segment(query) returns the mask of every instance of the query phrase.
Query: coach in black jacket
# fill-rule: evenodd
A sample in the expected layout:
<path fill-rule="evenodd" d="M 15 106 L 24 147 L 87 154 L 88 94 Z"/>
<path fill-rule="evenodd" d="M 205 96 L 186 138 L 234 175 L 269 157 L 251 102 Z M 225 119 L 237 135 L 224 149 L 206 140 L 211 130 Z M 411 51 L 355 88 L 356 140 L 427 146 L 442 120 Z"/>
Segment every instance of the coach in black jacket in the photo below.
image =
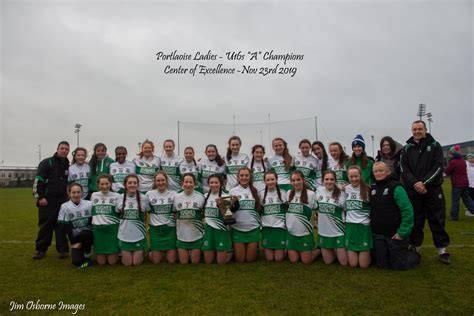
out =
<path fill-rule="evenodd" d="M 69 145 L 66 141 L 62 141 L 58 145 L 56 153 L 52 156 L 41 161 L 38 168 L 33 187 L 33 194 L 37 200 L 38 212 L 38 223 L 39 229 L 36 241 L 36 254 L 32 259 L 42 259 L 51 243 L 54 230 L 56 237 L 56 249 L 60 254 L 60 258 L 65 258 L 68 251 L 68 243 L 65 231 L 61 230 L 57 223 L 58 215 L 61 205 L 68 200 L 67 191 L 69 162 L 67 156 L 69 152 Z"/>
<path fill-rule="evenodd" d="M 414 209 L 414 227 L 410 236 L 410 243 L 419 251 L 422 244 L 424 235 L 423 230 L 426 217 L 431 230 L 434 244 L 438 250 L 439 254 L 439 260 L 446 264 L 450 263 L 449 255 L 446 251 L 449 241 L 449 237 L 445 229 L 445 200 L 442 188 L 443 178 L 443 154 L 441 145 L 427 132 L 426 126 L 423 121 L 415 121 L 412 125 L 412 132 L 413 136 L 408 140 L 401 154 L 401 176 L 409 196 Z"/>

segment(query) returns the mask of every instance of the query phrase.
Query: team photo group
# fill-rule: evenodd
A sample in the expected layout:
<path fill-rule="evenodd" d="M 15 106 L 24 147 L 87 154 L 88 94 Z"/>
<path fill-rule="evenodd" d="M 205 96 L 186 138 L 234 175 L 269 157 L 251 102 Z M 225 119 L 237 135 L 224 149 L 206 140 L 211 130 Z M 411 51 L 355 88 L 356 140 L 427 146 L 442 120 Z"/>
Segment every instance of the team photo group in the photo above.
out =
<path fill-rule="evenodd" d="M 224 152 L 211 143 L 202 149 L 204 157 L 197 159 L 194 147 L 185 147 L 182 157 L 175 149 L 175 141 L 168 139 L 158 146 L 149 140 L 142 141 L 137 157 L 121 145 L 114 149 L 115 160 L 109 157 L 107 146 L 101 142 L 95 145 L 89 159 L 87 149 L 79 147 L 72 150 L 72 163 L 67 159 L 71 149 L 67 141 L 60 141 L 55 154 L 40 162 L 33 189 L 38 208 L 38 233 L 34 260 L 45 258 L 54 233 L 60 259 L 68 258 L 69 251 L 74 266 L 81 269 L 96 263 L 100 265 L 113 265 L 119 262 L 126 266 L 141 265 L 145 259 L 155 264 L 166 262 L 218 264 L 252 262 L 262 253 L 263 260 L 311 263 L 321 257 L 323 263 L 365 268 L 372 265 L 382 268 L 405 270 L 420 264 L 424 223 L 428 221 L 440 262 L 450 264 L 451 260 L 448 252 L 449 236 L 445 229 L 445 200 L 441 185 L 443 181 L 443 155 L 441 145 L 429 134 L 423 121 L 414 121 L 411 126 L 411 135 L 404 147 L 387 135 L 381 139 L 377 158 L 367 157 L 363 135 L 356 135 L 351 142 L 351 153 L 346 153 L 339 142 L 325 144 L 319 141 L 300 140 L 297 154 L 290 153 L 285 138 L 273 138 L 271 153 L 262 145 L 253 145 L 249 155 L 243 153 L 245 139 L 231 136 Z M 474 213 L 473 201 L 469 196 L 467 204 L 469 215 Z"/>

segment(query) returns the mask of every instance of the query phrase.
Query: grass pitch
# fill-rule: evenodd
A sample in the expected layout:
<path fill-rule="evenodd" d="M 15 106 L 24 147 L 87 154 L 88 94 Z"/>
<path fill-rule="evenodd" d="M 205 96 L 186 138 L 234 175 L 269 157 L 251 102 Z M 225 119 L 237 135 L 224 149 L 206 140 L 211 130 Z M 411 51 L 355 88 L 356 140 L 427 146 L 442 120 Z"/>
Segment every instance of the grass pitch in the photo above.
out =
<path fill-rule="evenodd" d="M 225 266 L 209 265 L 153 265 L 148 262 L 139 267 L 127 268 L 120 265 L 103 267 L 95 266 L 79 271 L 72 267 L 70 259 L 59 260 L 54 246 L 50 248 L 45 259 L 38 261 L 32 260 L 37 229 L 37 211 L 30 189 L 1 189 L 0 194 L 0 251 L 0 315 L 7 314 L 15 301 L 17 314 L 30 313 L 27 309 L 36 307 L 31 302 L 42 304 L 56 304 L 55 313 L 70 314 L 76 312 L 73 305 L 68 306 L 71 310 L 59 310 L 62 304 L 85 304 L 78 309 L 77 314 L 251 314 L 353 314 L 400 315 L 415 314 L 454 315 L 474 315 L 474 302 L 472 295 L 474 291 L 474 218 L 465 218 L 463 210 L 459 222 L 447 221 L 447 229 L 450 235 L 452 247 L 448 249 L 452 256 L 452 264 L 448 267 L 438 262 L 436 249 L 432 245 L 431 235 L 427 227 L 421 265 L 412 270 L 403 272 L 380 270 L 372 267 L 366 270 L 345 268 L 335 264 L 326 267 L 320 260 L 310 265 L 284 263 L 266 263 L 261 255 L 257 263 L 245 264 L 231 263 Z M 445 188 L 449 213 L 450 191 L 446 183 Z"/>

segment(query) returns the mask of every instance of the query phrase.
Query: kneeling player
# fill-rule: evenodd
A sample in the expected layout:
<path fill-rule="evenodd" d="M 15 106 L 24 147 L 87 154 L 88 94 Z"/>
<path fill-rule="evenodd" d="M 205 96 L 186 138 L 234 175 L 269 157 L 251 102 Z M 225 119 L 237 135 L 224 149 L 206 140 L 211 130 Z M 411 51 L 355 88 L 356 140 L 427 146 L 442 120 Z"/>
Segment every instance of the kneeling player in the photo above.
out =
<path fill-rule="evenodd" d="M 62 204 L 60 210 L 58 217 L 58 224 L 62 226 L 60 228 L 70 232 L 69 236 L 73 235 L 71 241 L 72 255 L 72 264 L 79 268 L 84 268 L 93 264 L 89 257 L 93 241 L 92 227 L 91 225 L 92 215 L 91 211 L 92 207 L 92 203 L 86 200 L 82 200 L 83 190 L 80 184 L 74 183 L 69 186 L 68 192 L 70 199 L 68 202 Z"/>

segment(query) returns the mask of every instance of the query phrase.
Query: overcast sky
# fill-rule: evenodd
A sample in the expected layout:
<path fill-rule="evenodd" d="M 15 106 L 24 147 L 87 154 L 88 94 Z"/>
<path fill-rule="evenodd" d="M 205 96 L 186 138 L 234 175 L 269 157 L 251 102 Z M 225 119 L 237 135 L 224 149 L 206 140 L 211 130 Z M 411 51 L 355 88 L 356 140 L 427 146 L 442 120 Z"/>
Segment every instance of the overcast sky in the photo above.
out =
<path fill-rule="evenodd" d="M 162 141 L 167 138 L 177 139 L 177 121 L 228 124 L 216 126 L 180 123 L 181 152 L 188 145 L 194 146 L 198 157 L 202 155 L 206 143 L 217 143 L 222 154 L 227 139 L 233 132 L 233 114 L 237 125 L 235 130 L 243 139 L 243 151 L 248 152 L 252 145 L 261 142 L 267 147 L 271 137 L 286 137 L 295 153 L 296 142 L 303 137 L 315 140 L 314 116 L 318 116 L 318 138 L 324 142 L 339 141 L 349 148 L 351 141 L 358 132 L 366 138 L 368 154 L 372 154 L 370 135 L 374 135 L 376 149 L 381 136 L 391 135 L 402 143 L 410 136 L 410 126 L 416 115 L 419 103 L 426 103 L 428 112 L 433 114 L 432 134 L 442 145 L 474 139 L 473 108 L 473 1 L 281 1 L 277 2 L 211 1 L 2 1 L 1 5 L 1 95 L 0 160 L 5 165 L 37 165 L 39 143 L 43 158 L 54 153 L 58 141 L 65 139 L 76 147 L 75 123 L 83 124 L 79 143 L 89 149 L 97 142 L 106 142 L 112 157 L 114 146 L 128 146 L 130 160 L 136 152 L 138 143 L 148 138 L 156 142 L 159 155 Z M 223 57 L 227 51 L 253 51 L 304 54 L 304 60 L 288 62 L 288 66 L 297 68 L 297 75 L 211 75 L 207 76 L 165 75 L 163 71 L 166 65 L 190 67 L 198 63 L 214 68 L 218 63 L 239 69 L 244 65 L 255 67 L 275 66 L 279 61 L 228 61 L 224 58 L 215 61 L 165 62 L 156 60 L 155 54 L 159 51 L 170 53 L 175 50 L 180 53 L 211 52 Z M 272 122 L 305 118 L 311 119 L 271 125 L 268 136 L 268 113 Z M 257 122 L 261 125 L 238 125 Z"/>

